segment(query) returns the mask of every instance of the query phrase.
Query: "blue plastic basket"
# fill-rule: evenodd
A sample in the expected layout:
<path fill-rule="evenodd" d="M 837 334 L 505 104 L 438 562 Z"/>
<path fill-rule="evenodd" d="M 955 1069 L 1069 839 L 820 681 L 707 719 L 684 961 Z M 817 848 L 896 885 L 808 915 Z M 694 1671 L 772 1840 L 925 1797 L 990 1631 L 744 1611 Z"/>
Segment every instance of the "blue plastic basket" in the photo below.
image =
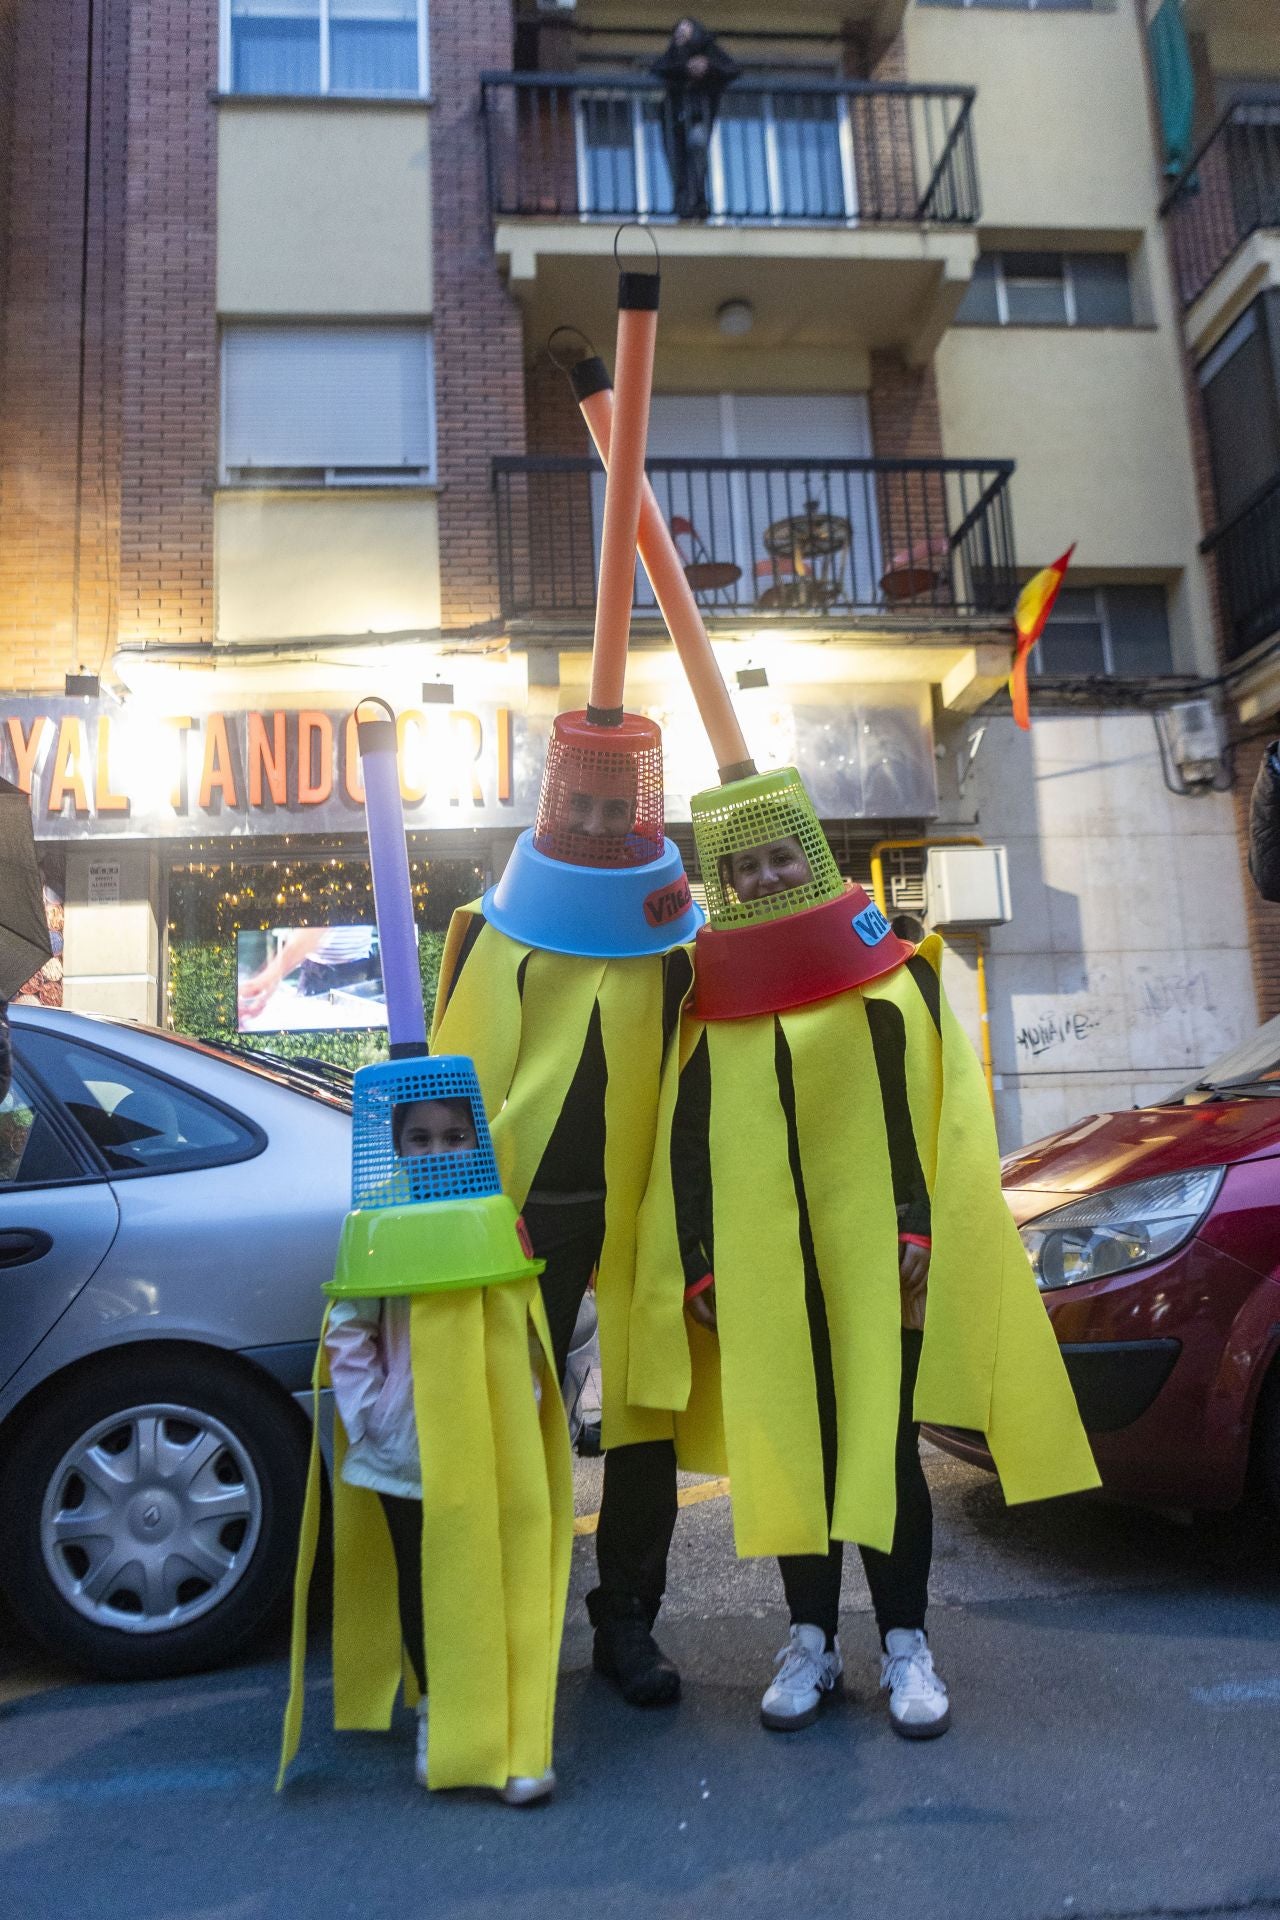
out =
<path fill-rule="evenodd" d="M 488 1196 L 502 1191 L 473 1061 L 466 1056 L 422 1056 L 362 1067 L 354 1075 L 352 1206 L 365 1209 Z M 478 1144 L 472 1150 L 402 1158 L 395 1149 L 393 1119 L 395 1108 L 419 1101 L 467 1101 Z"/>
<path fill-rule="evenodd" d="M 692 899 L 680 852 L 668 838 L 661 858 L 639 867 L 609 869 L 576 865 L 544 855 L 534 845 L 531 830 L 519 836 L 499 881 L 483 898 L 484 915 L 504 935 L 529 946 L 572 955 L 606 958 L 659 955 L 693 939 L 706 918 Z"/>

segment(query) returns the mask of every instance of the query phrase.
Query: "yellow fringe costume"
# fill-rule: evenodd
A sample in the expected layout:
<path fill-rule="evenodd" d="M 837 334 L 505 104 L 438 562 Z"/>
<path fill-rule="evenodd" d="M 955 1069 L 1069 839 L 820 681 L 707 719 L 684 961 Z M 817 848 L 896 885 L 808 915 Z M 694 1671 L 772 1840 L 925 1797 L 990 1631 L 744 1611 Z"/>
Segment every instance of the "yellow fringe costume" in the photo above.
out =
<path fill-rule="evenodd" d="M 572 1539 L 572 1474 L 567 1431 L 536 1279 L 415 1296 L 411 1305 L 412 1374 L 423 1489 L 423 1610 L 430 1696 L 428 1786 L 503 1788 L 511 1776 L 541 1776 L 550 1767 L 554 1709 Z M 408 1704 L 417 1704 L 417 1687 L 405 1658 L 390 1534 L 377 1493 L 341 1479 L 347 1440 L 335 1417 L 332 1491 L 334 1542 L 333 1634 L 334 1724 L 338 1730 L 387 1730 L 402 1680 Z M 290 1685 L 277 1786 L 281 1786 L 299 1746 L 303 1716 L 308 1595 L 319 1536 L 321 1491 L 319 1435 L 320 1391 L 329 1384 L 322 1331 L 313 1380 L 313 1435 L 294 1597 Z M 540 1407 L 531 1391 L 528 1332 L 535 1329 L 543 1354 Z M 476 1643 L 486 1647 L 485 1682 L 476 1684 Z"/>
<path fill-rule="evenodd" d="M 479 902 L 454 913 L 442 961 L 432 1048 L 469 1055 L 475 1063 L 504 1191 L 522 1209 L 571 1086 L 597 1005 L 607 1072 L 605 1103 L 605 1234 L 596 1286 L 603 1387 L 602 1435 L 605 1448 L 674 1437 L 680 1465 L 711 1473 L 725 1471 L 718 1401 L 718 1358 L 714 1338 L 694 1329 L 700 1386 L 690 1394 L 688 1345 L 665 1346 L 665 1362 L 645 1368 L 658 1396 L 644 1404 L 629 1404 L 626 1388 L 636 1260 L 636 1219 L 652 1165 L 663 1068 L 664 955 L 603 959 L 571 956 L 524 945 L 485 923 L 460 970 L 459 958 L 473 920 L 482 912 Z M 678 1284 L 679 1260 L 668 1277 Z"/>
<path fill-rule="evenodd" d="M 884 1117 L 865 1001 L 878 998 L 897 1006 L 905 1025 L 908 1105 L 932 1210 L 932 1253 L 915 1412 L 918 1419 L 983 1432 L 1011 1504 L 1089 1488 L 1100 1483 L 1060 1353 L 1001 1189 L 995 1129 L 977 1058 L 939 986 L 941 1034 L 907 966 L 863 986 L 782 1014 L 702 1023 L 686 1015 L 664 1077 L 654 1168 L 642 1209 L 630 1321 L 628 1395 L 633 1407 L 680 1410 L 706 1397 L 699 1343 L 685 1313 L 670 1144 L 679 1073 L 705 1031 L 710 1054 L 712 1204 L 723 1411 L 737 1550 L 740 1556 L 823 1554 L 833 1538 L 890 1551 L 896 1514 L 894 1462 L 901 1368 L 898 1230 Z M 775 1065 L 775 1019 L 779 1019 L 792 1059 L 796 1125 L 814 1248 L 830 1332 L 839 1436 L 834 1512 L 828 1528 L 797 1198 Z M 943 943 L 933 935 L 919 951 L 939 975 Z"/>

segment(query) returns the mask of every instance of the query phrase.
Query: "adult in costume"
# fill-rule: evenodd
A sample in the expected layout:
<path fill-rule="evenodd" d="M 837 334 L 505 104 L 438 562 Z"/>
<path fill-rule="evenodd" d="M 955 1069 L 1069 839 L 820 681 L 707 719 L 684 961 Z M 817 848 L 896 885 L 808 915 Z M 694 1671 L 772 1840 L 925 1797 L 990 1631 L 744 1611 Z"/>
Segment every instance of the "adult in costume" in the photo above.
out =
<path fill-rule="evenodd" d="M 625 1403 L 636 1218 L 650 1167 L 663 1056 L 691 977 L 685 946 L 700 923 L 677 850 L 665 836 L 660 742 L 655 724 L 622 708 L 658 295 L 657 274 L 621 274 L 617 361 L 617 448 L 606 486 L 590 700 L 585 710 L 556 717 L 535 826 L 521 837 L 498 884 L 478 903 L 455 916 L 443 959 L 434 1039 L 440 1047 L 474 1057 L 505 1190 L 520 1208 L 538 1258 L 557 1374 L 562 1370 L 582 1294 L 596 1273 L 603 1379 L 604 1486 L 596 1540 L 599 1582 L 586 1603 L 595 1630 L 593 1662 L 634 1705 L 660 1705 L 679 1698 L 679 1675 L 653 1639 L 676 1512 L 675 1422 L 670 1407 L 635 1410 Z"/>
<path fill-rule="evenodd" d="M 511 1200 L 502 1191 L 475 1072 L 468 1059 L 428 1057 L 398 781 L 395 722 L 357 716 L 392 1058 L 355 1074 L 352 1207 L 345 1223 L 316 1366 L 313 1441 L 295 1593 L 290 1696 L 285 1719 L 280 1782 L 297 1750 L 302 1724 L 307 1599 L 320 1525 L 319 1395 L 331 1383 L 338 1411 L 334 1439 L 334 1720 L 339 1729 L 387 1728 L 401 1682 L 419 1710 L 418 1778 L 429 1787 L 488 1787 L 514 1805 L 544 1798 L 554 1788 L 551 1755 L 556 1680 L 572 1537 L 572 1481 L 568 1442 L 534 1260 Z"/>

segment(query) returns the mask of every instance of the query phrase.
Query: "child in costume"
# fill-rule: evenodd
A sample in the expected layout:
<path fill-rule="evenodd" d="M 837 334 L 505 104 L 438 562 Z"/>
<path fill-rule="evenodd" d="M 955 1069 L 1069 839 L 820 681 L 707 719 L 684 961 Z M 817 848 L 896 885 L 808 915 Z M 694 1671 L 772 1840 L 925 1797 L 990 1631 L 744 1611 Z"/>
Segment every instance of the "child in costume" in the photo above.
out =
<path fill-rule="evenodd" d="M 889 1553 L 863 1545 L 861 1555 L 883 1651 L 881 1685 L 890 1689 L 890 1723 L 907 1738 L 945 1733 L 950 1719 L 946 1686 L 935 1672 L 924 1629 L 932 1545 L 932 1504 L 921 1462 L 912 1399 L 920 1359 L 924 1296 L 931 1248 L 929 1196 L 910 1125 L 901 1024 L 892 1007 L 870 1001 L 867 1012 L 886 1127 L 898 1230 L 902 1326 L 902 1368 L 895 1464 L 896 1519 Z M 837 1628 L 844 1542 L 833 1539 L 825 1554 L 780 1555 L 779 1565 L 791 1619 L 790 1637 L 761 1706 L 762 1723 L 771 1730 L 792 1730 L 811 1724 L 844 1672 Z M 672 1139 L 672 1172 L 689 1315 L 703 1325 L 715 1329 L 714 1234 L 709 1145 L 710 1080 L 706 1034 L 702 1034 L 682 1076 Z M 776 1035 L 775 1060 L 800 1204 L 806 1311 L 812 1347 L 827 1510 L 833 1506 L 837 1452 L 836 1417 L 830 1336 L 797 1158 L 794 1090 L 785 1038 Z M 775 899 L 814 880 L 800 836 L 791 833 L 719 856 L 718 871 L 727 899 L 740 904 Z M 922 992 L 931 999 L 932 977 L 925 962 L 911 959 Z"/>
<path fill-rule="evenodd" d="M 295 1593 L 290 1698 L 285 1720 L 280 1782 L 297 1750 L 301 1731 L 308 1586 L 318 1539 L 320 1506 L 319 1395 L 331 1382 L 339 1414 L 334 1436 L 334 1715 L 337 1728 L 388 1727 L 407 1656 L 406 1693 L 419 1707 L 416 1777 L 428 1787 L 487 1786 L 512 1805 L 544 1798 L 554 1789 L 551 1748 L 557 1670 L 572 1536 L 572 1471 L 533 1258 L 511 1200 L 503 1194 L 474 1067 L 467 1059 L 428 1057 L 399 792 L 394 718 L 368 722 L 357 715 L 392 1059 L 358 1071 L 354 1085 L 352 1210 L 346 1218 L 315 1373 L 314 1432 Z"/>
<path fill-rule="evenodd" d="M 932 1518 L 917 1449 L 917 1419 L 983 1431 L 1011 1502 L 1096 1486 L 1097 1476 L 1059 1352 L 1001 1191 L 994 1128 L 977 1061 L 941 990 L 939 940 L 915 950 L 900 941 L 862 890 L 843 882 L 797 772 L 787 768 L 694 796 L 691 808 L 710 917 L 695 946 L 696 986 L 681 1027 L 677 1088 L 666 1087 L 654 1171 L 642 1213 L 628 1389 L 635 1405 L 657 1404 L 685 1336 L 670 1276 L 676 1248 L 695 1304 L 713 1290 L 737 1552 L 779 1556 L 793 1624 L 761 1709 L 766 1727 L 796 1728 L 812 1721 L 843 1670 L 836 1632 L 842 1541 L 861 1546 L 883 1644 L 882 1676 L 895 1729 L 912 1737 L 944 1731 L 950 1709 L 924 1634 Z"/>
<path fill-rule="evenodd" d="M 442 964 L 434 1040 L 475 1059 L 505 1188 L 519 1206 L 539 1260 L 556 1372 L 561 1373 L 583 1293 L 595 1272 L 603 1374 L 604 1483 L 596 1545 L 600 1582 L 588 1598 L 595 1666 L 636 1706 L 666 1705 L 679 1698 L 680 1676 L 653 1639 L 676 1512 L 675 1422 L 670 1412 L 626 1406 L 627 1349 L 637 1213 L 651 1163 L 662 1060 L 691 977 L 685 946 L 700 923 L 677 850 L 665 836 L 660 734 L 653 722 L 622 710 L 658 291 L 657 274 L 622 273 L 619 290 L 618 373 L 619 459 L 611 463 L 605 496 L 591 692 L 587 709 L 555 718 L 535 826 L 520 837 L 497 887 L 454 918 Z"/>

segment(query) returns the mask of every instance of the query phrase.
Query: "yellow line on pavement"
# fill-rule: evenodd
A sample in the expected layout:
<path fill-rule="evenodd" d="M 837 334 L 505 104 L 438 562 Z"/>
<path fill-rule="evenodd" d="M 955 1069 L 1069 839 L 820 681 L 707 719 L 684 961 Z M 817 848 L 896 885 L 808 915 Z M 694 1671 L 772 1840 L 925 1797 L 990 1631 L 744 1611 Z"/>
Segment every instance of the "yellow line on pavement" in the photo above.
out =
<path fill-rule="evenodd" d="M 721 1477 L 694 1484 L 680 1491 L 678 1495 L 678 1506 L 684 1507 L 726 1497 L 730 1490 L 729 1478 Z M 598 1527 L 599 1511 L 575 1517 L 574 1524 L 574 1536 L 583 1536 L 595 1533 Z"/>

